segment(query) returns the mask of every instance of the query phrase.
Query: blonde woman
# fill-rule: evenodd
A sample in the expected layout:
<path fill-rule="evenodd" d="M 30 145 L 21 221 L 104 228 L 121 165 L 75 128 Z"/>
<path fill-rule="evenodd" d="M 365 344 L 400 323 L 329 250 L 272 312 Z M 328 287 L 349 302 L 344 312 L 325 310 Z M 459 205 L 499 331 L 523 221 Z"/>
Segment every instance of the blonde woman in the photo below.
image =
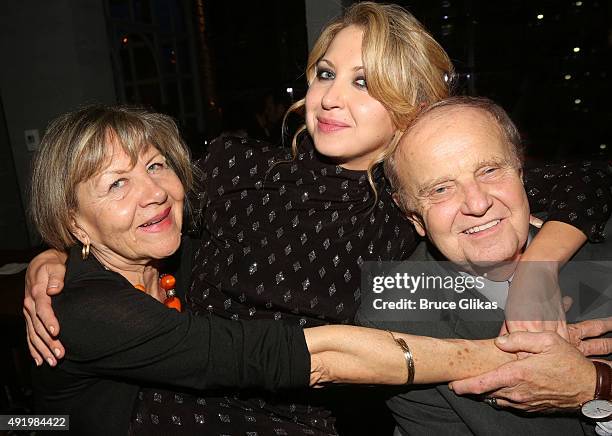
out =
<path fill-rule="evenodd" d="M 445 52 L 414 17 L 398 6 L 363 2 L 353 5 L 324 29 L 309 57 L 306 75 L 310 85 L 306 97 L 291 109 L 304 114 L 306 125 L 295 134 L 293 153 L 269 149 L 245 139 L 222 138 L 212 143 L 207 158 L 201 162 L 203 188 L 195 209 L 202 226 L 202 245 L 196 252 L 191 286 L 187 291 L 185 306 L 195 314 L 213 313 L 235 320 L 266 318 L 289 321 L 306 327 L 329 323 L 351 323 L 360 301 L 360 265 L 367 260 L 402 260 L 412 253 L 417 240 L 414 230 L 394 205 L 379 163 L 393 146 L 418 109 L 447 96 L 454 69 Z M 586 184 L 580 174 L 545 168 L 525 173 L 532 210 L 547 210 L 550 218 L 525 254 L 526 259 L 566 260 L 588 236 L 597 240 L 606 217 L 600 206 L 606 201 L 595 193 L 600 187 L 595 176 Z M 311 432 L 335 433 L 333 420 L 318 392 L 302 392 L 283 397 L 224 392 L 206 398 L 209 432 L 271 430 L 297 422 L 307 426 Z M 61 327 L 51 313 L 46 292 L 49 269 L 57 270 L 56 254 L 45 254 L 34 263 L 27 280 L 37 284 L 24 301 L 32 354 L 39 362 L 63 356 L 63 348 L 56 337 Z M 161 392 L 147 391 L 138 407 L 145 413 L 168 415 L 176 405 L 169 409 L 155 400 Z M 551 190 L 562 183 L 570 184 L 585 197 L 581 203 L 558 188 L 551 201 Z M 353 408 L 361 399 L 346 406 L 347 398 L 341 396 L 340 407 Z M 593 214 L 583 213 L 587 202 Z"/>

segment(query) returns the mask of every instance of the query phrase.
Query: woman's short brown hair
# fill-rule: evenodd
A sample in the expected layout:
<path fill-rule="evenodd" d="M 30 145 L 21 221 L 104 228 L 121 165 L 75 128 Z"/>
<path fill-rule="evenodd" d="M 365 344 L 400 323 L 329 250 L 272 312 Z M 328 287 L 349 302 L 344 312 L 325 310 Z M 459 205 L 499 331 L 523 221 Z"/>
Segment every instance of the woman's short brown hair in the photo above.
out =
<path fill-rule="evenodd" d="M 70 232 L 73 214 L 78 208 L 76 189 L 78 184 L 89 179 L 103 170 L 109 159 L 109 141 L 116 141 L 130 158 L 132 165 L 137 162 L 139 154 L 149 146 L 155 146 L 167 160 L 170 167 L 176 172 L 186 191 L 191 190 L 193 179 L 188 148 L 181 138 L 176 125 L 171 117 L 136 107 L 93 105 L 60 116 L 51 122 L 41 142 L 41 146 L 34 159 L 31 185 L 30 212 L 33 221 L 45 242 L 56 249 L 64 250 L 78 242 Z"/>

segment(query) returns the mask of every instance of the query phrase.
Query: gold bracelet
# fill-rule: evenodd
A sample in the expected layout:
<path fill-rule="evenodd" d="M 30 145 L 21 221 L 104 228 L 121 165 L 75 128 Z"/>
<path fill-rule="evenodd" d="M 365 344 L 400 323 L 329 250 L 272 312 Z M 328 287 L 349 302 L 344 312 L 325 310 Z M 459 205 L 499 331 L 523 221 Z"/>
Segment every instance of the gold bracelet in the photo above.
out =
<path fill-rule="evenodd" d="M 391 336 L 396 343 L 402 350 L 406 363 L 408 374 L 406 384 L 412 384 L 414 380 L 415 368 L 413 356 L 411 351 L 409 347 L 406 343 L 402 338 L 396 338 L 391 331 L 387 330 L 387 331 Z"/>

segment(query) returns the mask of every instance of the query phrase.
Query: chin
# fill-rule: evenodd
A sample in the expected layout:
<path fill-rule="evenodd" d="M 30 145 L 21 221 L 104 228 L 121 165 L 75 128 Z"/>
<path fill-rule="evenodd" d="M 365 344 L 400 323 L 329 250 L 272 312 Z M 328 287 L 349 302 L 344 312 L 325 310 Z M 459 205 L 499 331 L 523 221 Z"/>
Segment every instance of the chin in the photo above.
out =
<path fill-rule="evenodd" d="M 469 263 L 478 267 L 489 267 L 502 264 L 506 262 L 510 262 L 515 256 L 516 250 L 510 250 L 506 251 L 499 251 L 491 253 L 484 252 L 480 252 L 474 256 L 467 256 L 466 258 Z"/>
<path fill-rule="evenodd" d="M 153 258 L 158 259 L 162 259 L 168 257 L 172 255 L 177 251 L 180 246 L 181 241 L 180 234 L 172 240 L 162 244 L 158 244 L 151 248 L 150 255 Z"/>

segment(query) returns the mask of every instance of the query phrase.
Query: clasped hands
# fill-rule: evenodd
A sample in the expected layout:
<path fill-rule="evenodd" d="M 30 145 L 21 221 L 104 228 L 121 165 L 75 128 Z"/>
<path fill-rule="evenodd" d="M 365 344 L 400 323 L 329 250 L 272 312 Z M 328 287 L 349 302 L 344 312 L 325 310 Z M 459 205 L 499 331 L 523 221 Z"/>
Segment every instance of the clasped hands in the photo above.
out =
<path fill-rule="evenodd" d="M 449 387 L 458 395 L 473 394 L 484 394 L 495 399 L 498 407 L 516 409 L 529 412 L 545 412 L 576 410 L 583 403 L 593 398 L 595 387 L 595 368 L 588 356 L 602 356 L 612 353 L 612 338 L 605 338 L 601 336 L 612 331 L 612 318 L 590 320 L 568 325 L 565 319 L 565 312 L 571 307 L 571 299 L 567 297 L 562 298 L 558 283 L 558 266 L 551 262 L 522 262 L 516 270 L 508 295 L 506 306 L 506 320 L 495 343 L 500 350 L 517 354 L 517 360 L 482 375 L 451 383 Z"/>
<path fill-rule="evenodd" d="M 584 356 L 604 355 L 612 353 L 612 338 L 602 338 L 601 335 L 612 331 L 612 317 L 604 319 L 590 320 L 568 326 L 569 342 L 554 332 L 535 332 L 519 331 L 496 338 L 495 343 L 502 351 L 518 353 L 518 360 L 505 364 L 490 372 L 468 379 L 452 382 L 449 386 L 457 395 L 476 394 L 484 394 L 496 398 L 498 407 L 507 407 L 530 412 L 577 410 L 581 404 L 593 398 L 595 387 L 595 369 L 591 361 Z"/>

